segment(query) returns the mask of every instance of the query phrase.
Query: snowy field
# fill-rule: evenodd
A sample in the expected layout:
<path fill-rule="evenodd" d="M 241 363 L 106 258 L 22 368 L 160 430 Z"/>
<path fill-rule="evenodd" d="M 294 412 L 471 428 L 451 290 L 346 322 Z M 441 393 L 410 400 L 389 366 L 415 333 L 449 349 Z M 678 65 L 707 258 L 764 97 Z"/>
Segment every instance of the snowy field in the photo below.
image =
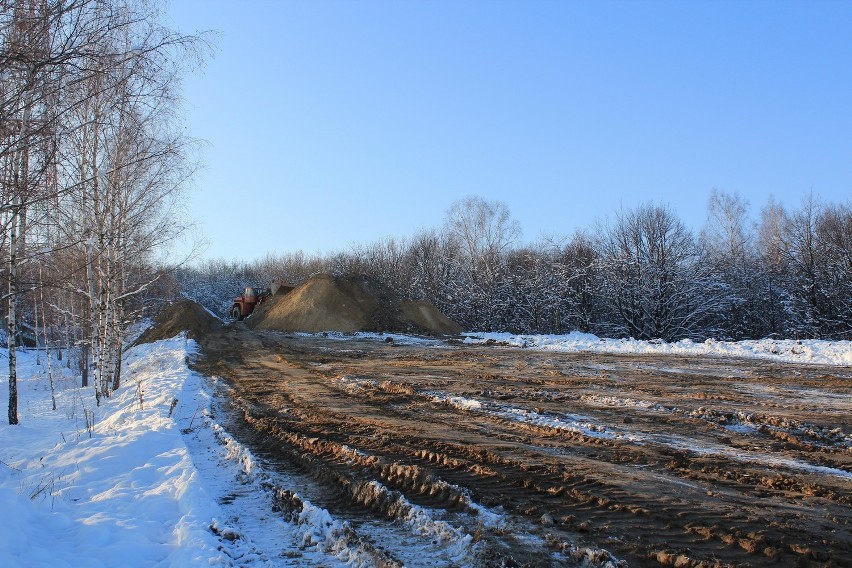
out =
<path fill-rule="evenodd" d="M 209 417 L 209 385 L 185 365 L 195 348 L 194 342 L 178 338 L 132 348 L 126 357 L 125 385 L 98 408 L 91 389 L 74 388 L 77 377 L 57 375 L 57 362 L 53 363 L 57 410 L 53 412 L 46 366 L 37 364 L 35 353 L 19 351 L 19 426 L 0 425 L 0 506 L 9 515 L 0 536 L 0 567 L 196 566 L 207 565 L 305 566 L 370 565 L 364 552 L 348 545 L 346 527 L 306 501 L 292 522 L 285 522 L 271 512 L 271 489 L 252 457 Z M 8 377 L 0 379 L 4 410 L 8 402 Z M 246 497 L 235 504 L 233 488 L 238 487 Z"/>
<path fill-rule="evenodd" d="M 130 349 L 127 353 L 123 387 L 98 408 L 91 388 L 75 388 L 77 377 L 53 361 L 57 410 L 53 410 L 44 354 L 19 352 L 19 426 L 0 425 L 0 507 L 9 516 L 0 537 L 0 566 L 113 566 L 119 561 L 122 566 L 196 566 L 200 565 L 299 566 L 372 565 L 370 551 L 352 539 L 348 526 L 301 498 L 299 511 L 288 520 L 272 512 L 274 486 L 253 457 L 216 423 L 211 413 L 211 387 L 208 381 L 186 367 L 196 348 L 194 342 L 180 337 Z M 576 333 L 563 336 L 527 336 L 477 333 L 465 335 L 465 343 L 493 342 L 543 350 L 757 357 L 802 363 L 852 366 L 852 343 L 817 341 L 678 342 L 673 344 L 607 339 Z M 486 407 L 479 401 L 457 398 L 445 402 L 503 416 L 507 409 Z M 578 429 L 596 436 L 612 435 L 577 417 L 560 427 Z M 8 378 L 0 376 L 0 402 L 7 407 Z M 394 343 L 432 341 L 393 335 Z M 386 341 L 388 336 L 358 333 L 359 338 Z"/>

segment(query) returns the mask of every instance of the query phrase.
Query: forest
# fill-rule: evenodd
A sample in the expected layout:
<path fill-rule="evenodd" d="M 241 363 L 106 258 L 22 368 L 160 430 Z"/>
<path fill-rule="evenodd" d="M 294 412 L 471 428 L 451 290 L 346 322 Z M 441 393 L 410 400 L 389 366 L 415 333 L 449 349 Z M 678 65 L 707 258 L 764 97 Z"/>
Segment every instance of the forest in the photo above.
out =
<path fill-rule="evenodd" d="M 708 201 L 706 222 L 697 233 L 689 229 L 668 206 L 649 204 L 615 212 L 592 228 L 576 230 L 570 237 L 546 239 L 531 245 L 520 245 L 521 230 L 505 203 L 471 196 L 451 204 L 442 226 L 407 238 L 391 238 L 338 253 L 311 256 L 301 252 L 279 253 L 253 262 L 213 260 L 176 271 L 177 287 L 185 295 L 225 317 L 233 295 L 247 285 L 264 287 L 276 279 L 298 284 L 315 273 L 363 274 L 388 283 L 406 299 L 427 300 L 468 330 L 553 334 L 579 330 L 603 336 L 652 340 L 792 338 L 852 339 L 852 203 L 823 203 L 809 193 L 796 208 L 788 210 L 770 197 L 754 220 L 748 203 L 736 194 L 713 190 Z"/>

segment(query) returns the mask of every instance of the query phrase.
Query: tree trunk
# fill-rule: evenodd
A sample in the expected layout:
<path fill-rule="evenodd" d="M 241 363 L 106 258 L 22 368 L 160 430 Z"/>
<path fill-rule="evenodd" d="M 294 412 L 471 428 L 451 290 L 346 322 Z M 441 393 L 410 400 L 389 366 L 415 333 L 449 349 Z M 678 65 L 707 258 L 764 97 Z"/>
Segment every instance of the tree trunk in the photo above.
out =
<path fill-rule="evenodd" d="M 96 290 L 95 283 L 93 256 L 93 243 L 94 237 L 90 236 L 86 244 L 87 262 L 87 273 L 89 288 L 90 312 L 90 317 L 91 363 L 92 384 L 95 390 L 96 400 L 96 404 L 99 406 L 101 394 L 100 387 L 101 387 L 98 374 L 100 362 L 100 355 L 99 334 L 100 324 L 99 319 L 100 311 L 99 302 Z"/>
<path fill-rule="evenodd" d="M 9 285 L 7 333 L 8 339 L 9 383 L 8 419 L 10 425 L 18 425 L 17 398 L 16 353 L 16 343 L 17 329 L 16 320 L 17 316 L 16 311 L 17 296 L 18 292 L 17 287 L 16 260 L 17 242 L 16 228 L 17 216 L 14 211 L 10 225 L 9 270 Z"/>
<path fill-rule="evenodd" d="M 46 314 L 46 306 L 44 298 L 44 287 L 42 267 L 39 267 L 40 298 L 42 307 L 41 312 L 42 312 L 43 334 L 45 354 L 46 363 L 51 394 L 52 410 L 57 410 L 55 387 L 52 371 L 51 358 L 49 348 L 49 341 Z M 38 326 L 38 320 L 36 316 L 36 331 Z M 38 302 L 34 299 L 36 306 Z"/>
<path fill-rule="evenodd" d="M 79 362 L 81 377 L 81 387 L 85 388 L 89 386 L 89 349 L 87 344 L 81 345 L 80 364 Z"/>

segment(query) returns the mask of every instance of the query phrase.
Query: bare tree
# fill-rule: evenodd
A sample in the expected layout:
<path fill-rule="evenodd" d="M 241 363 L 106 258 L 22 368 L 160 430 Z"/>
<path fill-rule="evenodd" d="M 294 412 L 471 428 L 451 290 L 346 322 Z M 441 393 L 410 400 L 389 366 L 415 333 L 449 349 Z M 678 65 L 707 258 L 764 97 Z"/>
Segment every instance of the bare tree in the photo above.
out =
<path fill-rule="evenodd" d="M 444 225 L 444 236 L 458 248 L 456 284 L 458 296 L 466 297 L 469 302 L 463 311 L 462 322 L 470 327 L 490 329 L 500 329 L 500 320 L 498 313 L 507 306 L 501 304 L 499 291 L 506 283 L 505 262 L 507 253 L 521 235 L 520 226 L 511 216 L 508 207 L 500 201 L 488 201 L 479 197 L 469 197 L 452 204 L 447 213 Z"/>
<path fill-rule="evenodd" d="M 757 239 L 756 244 L 759 266 L 757 273 L 758 281 L 758 295 L 757 306 L 754 313 L 755 326 L 758 331 L 757 335 L 763 337 L 782 337 L 787 335 L 791 300 L 790 291 L 791 287 L 790 272 L 784 242 L 784 232 L 788 222 L 788 216 L 783 206 L 770 195 L 768 202 L 761 210 L 760 218 L 757 229 Z"/>
<path fill-rule="evenodd" d="M 811 337 L 816 334 L 827 306 L 819 276 L 819 255 L 816 231 L 819 213 L 819 205 L 811 194 L 802 203 L 800 208 L 790 216 L 783 232 L 783 248 L 797 284 L 794 288 L 795 300 L 792 315 L 795 335 Z"/>
<path fill-rule="evenodd" d="M 792 280 L 790 310 L 792 334 L 803 337 L 845 338 L 850 336 L 852 292 L 849 282 L 852 275 L 848 259 L 852 256 L 849 236 L 852 232 L 852 216 L 848 206 L 827 206 L 819 203 L 812 194 L 804 198 L 800 207 L 789 216 L 782 235 L 782 248 L 789 266 Z"/>
<path fill-rule="evenodd" d="M 745 258 L 752 240 L 747 226 L 749 205 L 737 193 L 729 194 L 713 188 L 708 203 L 708 217 L 700 237 L 706 248 L 712 250 L 715 255 L 719 257 L 740 261 Z"/>
<path fill-rule="evenodd" d="M 560 281 L 571 303 L 565 305 L 571 312 L 562 316 L 559 321 L 573 329 L 578 329 L 585 332 L 595 330 L 599 324 L 599 317 L 600 309 L 596 302 L 600 276 L 598 272 L 599 258 L 591 237 L 584 232 L 578 231 L 561 250 L 556 261 Z M 558 333 L 562 331 L 561 327 L 553 331 Z"/>
<path fill-rule="evenodd" d="M 319 272 L 364 273 L 384 281 L 409 298 L 428 300 L 467 329 L 502 330 L 521 332 L 562 332 L 574 329 L 609 335 L 667 339 L 719 337 L 742 338 L 804 334 L 801 316 L 808 308 L 804 275 L 796 267 L 811 250 L 814 280 L 820 291 L 819 314 L 808 334 L 842 338 L 850 336 L 852 312 L 852 214 L 850 205 L 814 207 L 789 214 L 773 199 L 763 208 L 756 229 L 748 219 L 748 204 L 737 196 L 714 191 L 708 205 L 708 221 L 697 241 L 670 209 L 649 204 L 617 215 L 611 223 L 601 225 L 593 237 L 581 232 L 566 240 L 553 240 L 519 248 L 515 242 L 519 233 L 505 206 L 473 198 L 454 203 L 442 228 L 422 231 L 409 240 L 389 239 L 323 256 L 307 256 L 300 252 L 268 257 L 255 263 L 215 261 L 180 272 L 182 292 L 203 302 L 210 309 L 225 315 L 232 294 L 246 283 L 264 285 L 275 278 L 298 283 Z"/>
<path fill-rule="evenodd" d="M 454 284 L 459 265 L 458 259 L 460 255 L 458 243 L 435 230 L 420 231 L 410 242 L 408 249 L 408 262 L 411 279 L 407 287 L 409 299 L 427 300 L 454 320 L 461 321 L 459 310 L 459 298 L 455 297 Z"/>
<path fill-rule="evenodd" d="M 824 207 L 817 220 L 816 233 L 820 251 L 820 272 L 824 281 L 824 291 L 827 299 L 831 306 L 830 312 L 823 323 L 823 334 L 838 339 L 852 339 L 852 203 Z"/>
<path fill-rule="evenodd" d="M 77 308 L 79 298 L 52 302 L 71 326 L 78 317 L 87 322 L 90 340 L 87 347 L 94 358 L 99 393 L 108 394 L 120 381 L 122 331 L 128 318 L 128 299 L 149 284 L 151 253 L 181 230 L 173 214 L 176 194 L 191 171 L 185 156 L 187 144 L 175 122 L 178 79 L 198 54 L 199 38 L 176 34 L 159 24 L 155 5 L 141 0 L 0 0 L 0 215 L 7 258 L 9 351 L 10 355 L 10 423 L 17 423 L 15 359 L 21 292 L 40 288 L 32 269 L 34 254 L 55 256 L 54 266 L 68 269 L 64 276 L 57 275 L 46 285 L 88 298 L 87 315 Z M 42 335 L 46 335 L 47 307 L 41 306 Z M 39 327 L 34 314 L 32 330 Z"/>
<path fill-rule="evenodd" d="M 617 334 L 643 339 L 661 338 L 667 340 L 694 336 L 700 332 L 702 324 L 708 315 L 719 308 L 712 295 L 715 285 L 698 261 L 698 251 L 691 234 L 669 209 L 660 206 L 644 205 L 633 211 L 619 213 L 612 224 L 601 226 L 598 235 L 598 245 L 603 282 L 602 293 L 605 300 L 613 306 L 617 317 L 612 323 L 612 330 Z"/>
<path fill-rule="evenodd" d="M 51 85 L 53 66 L 50 62 L 55 56 L 51 49 L 52 18 L 56 7 L 44 2 L 28 1 L 0 3 L 0 39 L 3 49 L 0 59 L 0 137 L 0 207 L 5 237 L 8 233 L 8 253 L 7 262 L 8 296 L 7 330 L 9 355 L 9 401 L 8 416 L 9 424 L 18 424 L 17 405 L 16 346 L 18 339 L 18 303 L 21 290 L 19 266 L 26 249 L 28 210 L 32 201 L 44 198 L 44 194 L 50 190 L 50 176 L 52 172 L 53 118 L 55 113 Z"/>
<path fill-rule="evenodd" d="M 708 269 L 723 287 L 718 318 L 711 325 L 710 332 L 723 338 L 738 340 L 758 335 L 759 331 L 754 326 L 753 310 L 756 309 L 759 284 L 757 276 L 757 259 L 753 244 L 753 237 L 748 224 L 748 203 L 736 194 L 728 194 L 714 189 L 708 202 L 708 216 L 699 238 L 703 259 Z"/>
<path fill-rule="evenodd" d="M 79 234 L 80 259 L 85 263 L 86 285 L 78 290 L 88 298 L 88 344 L 92 359 L 90 370 L 99 401 L 120 385 L 122 346 L 129 298 L 149 288 L 158 273 L 150 270 L 153 252 L 179 236 L 186 227 L 178 218 L 180 192 L 193 169 L 188 165 L 186 150 L 189 144 L 174 123 L 177 86 L 186 56 L 193 55 L 197 40 L 177 35 L 158 25 L 153 16 L 138 6 L 124 4 L 110 7 L 103 16 L 112 22 L 109 33 L 89 62 L 90 76 L 76 84 L 81 102 L 74 116 L 78 124 L 64 149 L 70 187 L 59 210 L 65 241 L 72 241 Z"/>

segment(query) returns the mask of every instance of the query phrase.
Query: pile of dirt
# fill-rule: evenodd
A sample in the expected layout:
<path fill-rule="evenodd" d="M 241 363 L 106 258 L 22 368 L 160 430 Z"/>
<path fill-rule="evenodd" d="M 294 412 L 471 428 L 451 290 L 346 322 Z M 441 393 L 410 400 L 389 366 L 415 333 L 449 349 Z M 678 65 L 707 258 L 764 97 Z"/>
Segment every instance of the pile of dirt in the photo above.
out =
<path fill-rule="evenodd" d="M 430 331 L 435 334 L 446 335 L 456 335 L 461 333 L 462 329 L 457 323 L 447 317 L 434 306 L 430 303 L 426 301 L 403 301 L 401 304 L 402 313 L 405 320 Z"/>
<path fill-rule="evenodd" d="M 154 320 L 153 325 L 144 332 L 135 343 L 136 345 L 171 338 L 185 331 L 188 338 L 200 339 L 217 326 L 220 325 L 220 321 L 199 304 L 190 300 L 184 299 L 163 307 Z"/>
<path fill-rule="evenodd" d="M 412 302 L 401 300 L 393 290 L 377 281 L 363 276 L 334 276 L 322 274 L 311 278 L 285 295 L 275 296 L 260 306 L 246 322 L 251 328 L 284 331 L 320 332 L 333 331 L 348 333 L 359 331 L 417 333 L 436 335 L 451 335 L 461 333 L 460 327 L 427 302 Z"/>

